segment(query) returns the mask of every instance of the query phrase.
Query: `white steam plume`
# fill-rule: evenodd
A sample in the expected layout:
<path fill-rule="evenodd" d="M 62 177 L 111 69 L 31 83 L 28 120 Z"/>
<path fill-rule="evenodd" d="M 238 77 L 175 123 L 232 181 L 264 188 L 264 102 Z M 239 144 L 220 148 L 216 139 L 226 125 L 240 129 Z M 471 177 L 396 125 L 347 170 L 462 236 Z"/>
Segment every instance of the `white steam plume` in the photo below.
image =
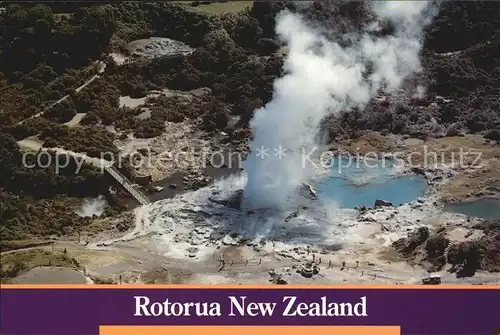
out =
<path fill-rule="evenodd" d="M 107 205 L 106 199 L 101 194 L 97 197 L 92 199 L 85 199 L 81 207 L 81 209 L 76 212 L 78 216 L 85 217 L 93 217 L 94 215 L 99 216 L 103 213 Z"/>
<path fill-rule="evenodd" d="M 352 39 L 353 43 L 346 48 L 327 39 L 318 32 L 306 25 L 300 16 L 286 11 L 278 15 L 276 32 L 290 48 L 284 65 L 285 75 L 274 82 L 274 98 L 263 108 L 256 110 L 251 125 L 254 138 L 250 145 L 251 153 L 245 163 L 248 179 L 244 192 L 244 206 L 248 208 L 280 208 L 286 205 L 287 199 L 301 184 L 312 176 L 313 168 L 306 158 L 316 147 L 320 123 L 325 116 L 356 108 L 364 108 L 371 99 L 382 90 L 389 92 L 399 89 L 407 76 L 420 70 L 419 54 L 422 46 L 423 29 L 431 20 L 436 11 L 431 3 L 426 1 L 386 1 L 369 3 L 377 20 Z M 369 33 L 378 30 L 383 21 L 388 21 L 396 28 L 391 36 L 377 36 Z M 279 154 L 280 146 L 285 156 Z"/>

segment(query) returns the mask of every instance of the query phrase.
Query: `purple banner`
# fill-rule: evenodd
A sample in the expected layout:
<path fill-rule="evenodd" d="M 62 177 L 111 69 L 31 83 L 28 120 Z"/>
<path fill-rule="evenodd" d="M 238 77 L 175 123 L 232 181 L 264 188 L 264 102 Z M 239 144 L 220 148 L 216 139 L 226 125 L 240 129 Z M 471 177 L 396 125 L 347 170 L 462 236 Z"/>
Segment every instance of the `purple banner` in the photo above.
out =
<path fill-rule="evenodd" d="M 479 335 L 492 335 L 500 326 L 500 290 L 496 289 L 363 289 L 297 288 L 255 289 L 220 288 L 198 289 L 188 288 L 158 289 L 153 286 L 149 288 L 82 288 L 66 289 L 10 288 L 1 290 L 0 335 L 97 334 L 99 325 L 336 325 L 401 326 L 402 334 Z"/>

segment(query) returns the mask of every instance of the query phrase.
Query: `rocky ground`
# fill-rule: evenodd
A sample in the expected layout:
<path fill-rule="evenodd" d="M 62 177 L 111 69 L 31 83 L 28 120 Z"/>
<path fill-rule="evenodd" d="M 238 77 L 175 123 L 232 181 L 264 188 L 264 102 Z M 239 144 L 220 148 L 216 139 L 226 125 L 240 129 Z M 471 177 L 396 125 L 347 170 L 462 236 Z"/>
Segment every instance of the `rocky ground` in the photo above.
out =
<path fill-rule="evenodd" d="M 245 153 L 238 148 L 238 143 L 223 143 L 228 137 L 226 133 L 210 134 L 203 130 L 200 124 L 203 120 L 198 119 L 185 119 L 181 122 L 165 122 L 165 130 L 161 135 L 150 138 L 136 138 L 133 134 L 129 134 L 125 137 L 121 136 L 114 142 L 120 153 L 121 164 L 131 167 L 135 176 L 150 176 L 152 183 L 146 189 L 153 201 L 169 198 L 183 191 L 196 189 L 207 185 L 215 179 L 226 176 L 241 169 Z M 153 92 L 147 96 L 151 98 L 168 95 L 178 97 L 187 101 L 207 94 L 206 90 L 197 90 L 193 92 L 180 92 L 166 90 L 157 93 Z M 127 97 L 123 102 L 126 106 L 147 110 L 154 108 L 156 102 L 145 99 L 131 99 Z M 164 189 L 158 192 L 151 189 L 159 186 Z"/>
<path fill-rule="evenodd" d="M 444 203 L 470 201 L 487 198 L 500 199 L 500 180 L 497 168 L 500 164 L 497 60 L 491 58 L 499 46 L 495 17 L 483 18 L 494 13 L 488 1 L 471 11 L 472 3 L 463 2 L 458 4 L 446 4 L 427 34 L 423 56 L 424 73 L 406 91 L 390 96 L 380 96 L 362 113 L 354 111 L 347 115 L 326 120 L 324 130 L 334 143 L 329 148 L 339 153 L 390 153 L 395 157 L 400 154 L 407 164 L 405 172 L 416 172 L 425 175 L 429 188 L 425 197 L 398 207 L 380 200 L 375 208 L 339 209 L 331 204 L 308 198 L 301 199 L 302 205 L 283 212 L 246 212 L 239 209 L 239 199 L 246 177 L 237 174 L 209 185 L 217 171 L 223 171 L 219 176 L 227 176 L 227 168 L 205 169 L 210 164 L 200 151 L 222 152 L 235 151 L 245 155 L 247 137 L 236 140 L 223 131 L 209 133 L 201 127 L 201 119 L 185 119 L 181 122 L 167 122 L 165 131 L 159 136 L 138 139 L 132 135 L 122 136 L 115 143 L 125 158 L 138 157 L 140 163 L 132 168 L 136 175 L 150 175 L 155 184 L 165 187 L 165 193 L 158 193 L 154 204 L 119 216 L 95 221 L 99 235 L 75 236 L 38 248 L 53 251 L 67 262 L 66 255 L 78 263 L 70 263 L 98 283 L 272 283 L 276 284 L 377 283 L 406 284 L 419 283 L 431 273 L 437 272 L 445 283 L 500 283 L 499 220 L 485 221 L 442 211 Z M 129 46 L 131 57 L 120 54 L 111 55 L 118 66 L 135 59 L 191 53 L 194 49 L 173 40 L 152 38 L 132 42 Z M 139 97 L 121 96 L 119 106 L 140 109 L 138 117 L 148 118 L 159 96 L 176 96 L 188 104 L 208 91 L 176 91 L 164 89 Z M 40 261 L 27 266 L 43 269 L 53 261 Z M 313 8 L 321 13 L 331 4 L 319 2 Z M 3 269 L 19 266 L 14 260 L 6 263 L 2 260 Z M 27 139 L 19 143 L 34 148 L 36 141 Z M 438 154 L 437 159 L 423 160 L 427 152 Z M 458 32 L 464 39 L 448 38 Z M 31 250 L 21 249 L 13 252 L 22 254 Z M 76 116 L 68 125 L 79 124 Z"/>
<path fill-rule="evenodd" d="M 113 60 L 115 64 L 119 66 L 132 61 L 143 58 L 148 59 L 152 59 L 165 56 L 179 55 L 187 55 L 196 50 L 185 44 L 179 41 L 163 37 L 151 37 L 144 39 L 136 40 L 128 43 L 126 50 L 127 55 L 120 53 L 111 53 L 110 56 Z"/>
<path fill-rule="evenodd" d="M 140 155 L 143 163 L 135 167 L 136 174 L 150 174 L 158 183 L 180 173 L 179 180 L 171 187 L 180 190 L 152 205 L 117 217 L 98 220 L 106 231 L 95 236 L 81 236 L 70 241 L 58 241 L 59 249 L 64 248 L 94 282 L 165 283 L 386 283 L 419 283 L 431 273 L 438 272 L 444 283 L 500 283 L 499 266 L 498 221 L 483 221 L 461 215 L 442 212 L 443 204 L 452 201 L 470 201 L 487 197 L 499 198 L 499 178 L 495 169 L 500 163 L 500 147 L 478 135 L 447 136 L 426 140 L 399 135 L 384 135 L 374 132 L 330 146 L 333 153 L 388 153 L 395 159 L 403 159 L 407 165 L 400 173 L 416 172 L 425 175 L 428 185 L 426 197 L 398 207 L 382 201 L 374 208 L 340 209 L 322 201 L 305 198 L 302 206 L 278 213 L 269 212 L 251 213 L 240 210 L 239 204 L 245 176 L 236 174 L 205 187 L 213 181 L 206 177 L 204 168 L 211 163 L 199 153 L 209 148 L 215 152 L 225 148 L 220 138 L 210 138 L 190 120 L 179 123 L 172 123 L 163 135 L 149 139 L 121 138 L 116 143 L 123 156 Z M 26 275 L 18 280 L 47 278 L 45 272 L 42 277 Z M 425 161 L 424 156 L 430 153 L 438 154 Z M 167 154 L 180 154 L 177 160 Z M 167 182 L 164 186 L 169 189 L 172 182 Z M 145 99 L 139 106 L 147 104 Z"/>
<path fill-rule="evenodd" d="M 116 218 L 112 219 L 117 227 L 123 222 L 123 229 L 115 229 L 92 239 L 82 238 L 79 244 L 59 242 L 95 282 L 136 283 L 248 283 L 301 284 L 368 283 L 417 284 L 432 273 L 438 273 L 444 283 L 500 284 L 499 267 L 498 221 L 484 221 L 460 215 L 442 212 L 441 190 L 457 175 L 450 170 L 428 169 L 424 171 L 430 187 L 425 197 L 399 207 L 380 201 L 373 208 L 341 209 L 310 197 L 303 197 L 303 206 L 283 212 L 247 212 L 240 210 L 241 190 L 245 182 L 245 176 L 236 175 L 194 192 L 188 192 L 171 199 L 158 201 L 149 207 L 142 207 L 124 219 Z M 120 233 L 129 226 L 128 233 Z"/>
<path fill-rule="evenodd" d="M 399 159 L 404 160 L 409 167 L 420 173 L 440 173 L 445 170 L 445 178 L 436 177 L 443 182 L 439 190 L 439 199 L 444 202 L 453 202 L 472 201 L 483 198 L 500 198 L 498 190 L 500 183 L 500 177 L 496 169 L 500 162 L 500 148 L 495 142 L 484 139 L 484 137 L 477 135 L 447 136 L 423 140 L 394 135 L 383 136 L 377 133 L 372 133 L 353 140 L 346 140 L 340 147 L 341 149 L 354 154 L 379 153 L 379 154 L 388 153 Z"/>
<path fill-rule="evenodd" d="M 202 165 L 201 156 L 202 151 L 210 149 L 210 144 L 205 138 L 204 134 L 198 130 L 190 121 L 181 123 L 167 124 L 167 131 L 163 134 L 157 137 L 149 139 L 136 139 L 132 135 L 125 139 L 116 141 L 117 146 L 125 157 L 130 157 L 135 154 L 140 155 L 137 159 L 137 165 L 134 163 L 135 171 L 138 175 L 151 175 L 153 181 L 161 180 L 170 176 L 179 171 L 185 173 L 194 172 L 198 172 Z"/>
<path fill-rule="evenodd" d="M 465 148 L 482 152 L 481 160 L 477 164 L 428 166 L 417 159 L 406 166 L 400 173 L 415 171 L 425 175 L 428 185 L 426 196 L 398 207 L 383 201 L 374 204 L 373 208 L 340 209 L 329 203 L 314 199 L 310 193 L 302 193 L 299 208 L 291 208 L 283 212 L 246 212 L 240 209 L 242 190 L 246 180 L 244 175 L 236 174 L 194 191 L 183 191 L 173 198 L 158 201 L 148 207 L 139 207 L 135 212 L 99 221 L 109 229 L 96 236 L 80 236 L 78 241 L 56 241 L 95 282 L 162 283 L 319 283 L 418 283 L 432 273 L 439 273 L 443 283 L 500 283 L 499 234 L 500 221 L 485 221 L 456 214 L 442 212 L 443 204 L 451 200 L 464 200 L 488 196 L 497 198 L 495 173 L 488 174 L 498 163 L 498 147 L 478 136 L 446 137 L 428 141 L 373 134 L 362 137 L 356 141 L 347 141 L 331 150 L 346 153 L 358 148 L 367 151 L 399 153 L 418 152 L 425 149 L 449 153 Z M 177 124 L 168 135 L 150 140 L 146 147 L 166 149 L 165 143 L 176 145 L 169 150 L 178 150 L 193 143 L 182 141 L 188 139 L 191 133 Z M 138 150 L 131 141 L 120 149 Z M 153 150 L 148 154 L 154 157 L 159 151 Z M 175 171 L 173 167 L 162 172 Z M 179 137 L 172 141 L 176 133 Z"/>
<path fill-rule="evenodd" d="M 186 55 L 194 51 L 194 49 L 183 43 L 178 41 L 167 38 L 161 37 L 152 37 L 147 39 L 134 41 L 129 44 L 129 48 L 132 55 L 132 57 L 144 57 L 149 59 L 154 58 L 161 56 L 165 56 L 181 54 Z"/>

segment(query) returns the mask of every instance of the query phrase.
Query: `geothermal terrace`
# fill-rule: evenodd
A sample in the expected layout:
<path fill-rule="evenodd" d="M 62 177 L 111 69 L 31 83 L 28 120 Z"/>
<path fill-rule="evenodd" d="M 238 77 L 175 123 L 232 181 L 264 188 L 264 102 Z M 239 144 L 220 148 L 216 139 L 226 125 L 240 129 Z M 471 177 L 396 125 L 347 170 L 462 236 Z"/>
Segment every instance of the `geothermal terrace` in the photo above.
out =
<path fill-rule="evenodd" d="M 75 212 L 79 217 L 91 220 L 96 233 L 75 231 L 65 237 L 1 253 L 8 260 L 26 251 L 34 267 L 11 280 L 16 283 L 60 283 L 287 284 L 355 284 L 362 283 L 419 284 L 430 275 L 439 276 L 443 283 L 500 283 L 498 273 L 498 246 L 500 195 L 498 176 L 500 148 L 480 135 L 465 134 L 449 129 L 432 138 L 422 139 L 405 135 L 368 132 L 356 139 L 337 138 L 326 140 L 323 121 L 338 115 L 424 98 L 425 86 L 412 84 L 422 71 L 421 56 L 424 31 L 440 10 L 434 3 L 422 1 L 408 2 L 370 2 L 370 21 L 358 31 L 346 34 L 318 31 L 299 14 L 284 10 L 276 18 L 276 33 L 286 47 L 279 48 L 284 58 L 282 75 L 274 81 L 272 100 L 254 111 L 247 143 L 231 146 L 226 131 L 208 135 L 200 130 L 202 115 L 196 122 L 183 117 L 179 122 L 164 121 L 165 126 L 158 136 L 139 138 L 132 134 L 120 133 L 114 125 L 107 125 L 105 130 L 117 135 L 113 143 L 123 156 L 139 153 L 148 158 L 149 166 L 134 167 L 137 176 L 144 175 L 155 192 L 144 192 L 125 177 L 110 162 L 106 169 L 137 200 L 123 213 L 103 216 L 109 206 L 103 196 L 85 200 Z M 192 55 L 195 49 L 173 39 L 155 37 L 130 43 L 130 56 L 112 53 L 113 67 L 100 66 L 98 73 L 78 89 L 83 89 L 108 71 L 120 72 L 120 68 L 141 58 L 149 60 Z M 186 109 L 210 95 L 211 89 L 180 91 L 165 89 L 145 91 L 142 97 L 119 96 L 119 108 L 141 111 L 133 119 L 150 120 L 158 111 L 155 98 L 173 98 Z M 179 167 L 170 162 L 161 165 L 164 152 L 181 152 L 192 147 L 228 151 L 235 149 L 242 157 L 242 167 L 200 168 L 200 155 L 187 166 Z M 45 148 L 36 135 L 17 142 L 23 150 L 64 152 L 62 148 Z M 80 113 L 64 125 L 77 128 L 85 115 Z M 449 101 L 441 97 L 428 106 L 430 112 Z M 430 164 L 425 155 L 427 150 L 438 154 Z M 53 257 L 48 265 L 39 260 L 48 254 Z M 433 115 L 426 125 L 438 127 Z M 240 118 L 232 117 L 227 124 L 239 124 Z M 386 24 L 394 31 L 385 37 Z M 69 94 L 48 108 L 70 98 Z M 462 155 L 458 161 L 453 159 L 459 151 Z M 441 57 L 454 57 L 460 54 L 452 53 Z M 375 158 L 365 159 L 369 154 L 376 154 Z"/>

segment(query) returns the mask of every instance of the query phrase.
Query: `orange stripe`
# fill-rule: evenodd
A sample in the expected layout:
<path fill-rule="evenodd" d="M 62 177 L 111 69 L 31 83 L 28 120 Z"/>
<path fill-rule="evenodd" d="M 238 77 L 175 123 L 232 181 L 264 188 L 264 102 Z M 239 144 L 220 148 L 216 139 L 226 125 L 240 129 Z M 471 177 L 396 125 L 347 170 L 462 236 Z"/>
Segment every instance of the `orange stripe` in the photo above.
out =
<path fill-rule="evenodd" d="M 82 284 L 71 285 L 49 284 L 44 285 L 2 284 L 0 286 L 1 289 L 309 289 L 398 289 L 454 289 L 469 290 L 500 289 L 500 285 L 463 285 L 459 284 L 455 285 L 217 285 L 213 284 L 193 285 L 185 285 L 181 284 L 177 285 L 137 284 L 125 284 L 121 285 L 115 284 L 96 284 L 92 285 Z"/>
<path fill-rule="evenodd" d="M 257 334 L 262 335 L 280 334 L 295 335 L 313 334 L 318 335 L 399 335 L 401 334 L 399 326 L 101 326 L 99 329 L 99 335 L 164 335 L 168 334 L 183 335 L 197 335 L 201 334 L 208 335 L 253 335 Z"/>

